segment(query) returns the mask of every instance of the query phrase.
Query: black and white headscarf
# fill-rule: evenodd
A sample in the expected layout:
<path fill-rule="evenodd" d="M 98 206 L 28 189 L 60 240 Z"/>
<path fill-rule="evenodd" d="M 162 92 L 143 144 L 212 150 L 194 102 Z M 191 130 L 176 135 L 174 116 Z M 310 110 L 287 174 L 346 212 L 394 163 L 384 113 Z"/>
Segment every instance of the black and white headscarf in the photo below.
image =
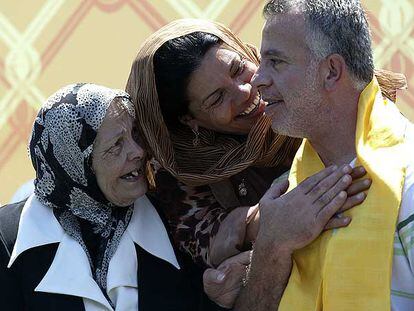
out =
<path fill-rule="evenodd" d="M 114 98 L 120 97 L 122 104 L 128 113 L 135 117 L 134 107 L 129 100 L 129 95 L 123 91 L 110 89 L 105 87 L 92 84 L 73 84 L 62 88 L 48 99 L 44 104 L 36 117 L 29 146 L 29 150 L 32 162 L 36 172 L 35 187 L 35 195 L 45 205 L 52 208 L 55 216 L 65 231 L 81 245 L 87 254 L 93 272 L 93 276 L 105 295 L 108 267 L 110 261 L 131 218 L 133 206 L 123 207 L 116 206 L 107 200 L 98 186 L 96 178 L 92 168 L 92 154 L 94 141 L 108 109 Z"/>

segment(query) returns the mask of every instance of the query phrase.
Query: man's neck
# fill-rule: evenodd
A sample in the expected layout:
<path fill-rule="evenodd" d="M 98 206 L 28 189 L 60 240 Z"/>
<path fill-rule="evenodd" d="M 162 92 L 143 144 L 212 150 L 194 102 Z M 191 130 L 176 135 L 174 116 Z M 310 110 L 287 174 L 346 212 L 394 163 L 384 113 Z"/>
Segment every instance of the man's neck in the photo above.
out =
<path fill-rule="evenodd" d="M 356 158 L 356 148 L 355 141 L 358 104 L 360 92 L 356 92 L 351 96 L 337 96 L 331 103 L 334 109 L 332 109 L 333 113 L 330 117 L 326 127 L 313 137 L 309 139 L 311 144 L 320 157 L 323 163 L 327 166 L 334 164 L 339 166 L 340 165 L 349 163 Z M 347 100 L 340 100 L 340 98 L 347 98 Z"/>
<path fill-rule="evenodd" d="M 325 139 L 324 141 L 310 142 L 318 154 L 325 166 L 334 165 L 334 164 L 339 166 L 341 165 L 350 163 L 354 159 L 356 158 L 355 137 L 354 135 L 351 140 L 346 138 L 341 140 L 338 136 L 334 139 Z"/>

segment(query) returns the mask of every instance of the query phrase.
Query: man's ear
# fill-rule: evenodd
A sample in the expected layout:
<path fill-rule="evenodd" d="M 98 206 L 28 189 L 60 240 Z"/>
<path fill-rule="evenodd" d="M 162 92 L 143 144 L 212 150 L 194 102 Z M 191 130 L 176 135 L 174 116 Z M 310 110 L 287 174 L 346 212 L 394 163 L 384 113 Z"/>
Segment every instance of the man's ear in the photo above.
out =
<path fill-rule="evenodd" d="M 344 73 L 346 69 L 346 64 L 344 59 L 341 55 L 337 54 L 333 54 L 326 57 L 325 64 L 323 72 L 324 84 L 326 90 L 331 91 L 335 90 Z"/>
<path fill-rule="evenodd" d="M 185 125 L 190 127 L 193 131 L 198 132 L 199 125 L 197 120 L 192 116 L 188 114 L 185 115 L 180 117 L 179 119 L 181 123 Z"/>

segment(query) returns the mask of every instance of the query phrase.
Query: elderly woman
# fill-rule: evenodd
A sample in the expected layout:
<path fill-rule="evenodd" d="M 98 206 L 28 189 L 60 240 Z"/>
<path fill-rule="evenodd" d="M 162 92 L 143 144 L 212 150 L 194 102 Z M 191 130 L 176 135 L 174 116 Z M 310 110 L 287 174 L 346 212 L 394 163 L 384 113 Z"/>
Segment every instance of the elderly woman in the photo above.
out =
<path fill-rule="evenodd" d="M 61 89 L 47 100 L 41 109 L 35 121 L 29 146 L 31 159 L 36 172 L 35 193 L 25 202 L 0 208 L 0 290 L 0 303 L 3 310 L 196 310 L 196 295 L 193 286 L 183 274 L 160 216 L 146 196 L 147 180 L 145 171 L 146 155 L 137 136 L 134 108 L 125 92 L 91 84 L 74 84 Z"/>

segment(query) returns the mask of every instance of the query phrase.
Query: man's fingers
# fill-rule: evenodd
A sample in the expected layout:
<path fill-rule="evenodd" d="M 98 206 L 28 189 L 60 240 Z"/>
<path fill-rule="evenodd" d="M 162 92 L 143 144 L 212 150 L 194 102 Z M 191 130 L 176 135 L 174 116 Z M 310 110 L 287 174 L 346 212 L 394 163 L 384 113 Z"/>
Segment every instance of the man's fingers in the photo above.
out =
<path fill-rule="evenodd" d="M 298 187 L 301 187 L 305 193 L 307 193 L 313 189 L 319 182 L 334 172 L 337 168 L 336 166 L 329 166 L 316 174 L 309 177 L 299 184 Z"/>
<path fill-rule="evenodd" d="M 335 217 L 334 215 L 334 217 L 330 219 L 328 223 L 325 225 L 324 230 L 329 230 L 344 227 L 348 226 L 351 221 L 351 218 L 349 217 Z"/>
<path fill-rule="evenodd" d="M 352 183 L 347 189 L 348 196 L 352 196 L 369 189 L 372 183 L 371 179 L 361 179 L 363 180 L 359 180 Z"/>
<path fill-rule="evenodd" d="M 350 173 L 351 172 L 351 168 L 349 165 L 345 165 L 331 172 L 331 174 L 327 175 L 316 184 L 315 184 L 313 188 L 308 191 L 307 193 L 311 198 L 311 199 L 315 200 L 322 196 L 324 194 L 330 189 L 345 175 Z M 352 180 L 349 175 L 349 180 L 352 181 Z"/>
<path fill-rule="evenodd" d="M 344 204 L 340 209 L 338 212 L 341 213 L 345 211 L 362 203 L 366 198 L 366 194 L 362 192 L 362 193 L 357 194 L 347 198 Z"/>
<path fill-rule="evenodd" d="M 342 177 L 324 193 L 318 198 L 315 200 L 314 205 L 316 208 L 321 209 L 328 204 L 342 191 L 346 190 L 352 181 L 352 178 L 348 175 L 346 175 Z M 325 178 L 326 182 L 324 185 L 318 185 L 314 188 L 319 187 L 318 191 L 322 191 L 328 187 L 332 181 L 337 179 L 338 177 L 335 172 L 334 176 L 329 176 L 326 180 Z M 334 178 L 328 182 L 327 180 L 332 178 L 330 177 Z M 320 183 L 322 184 L 324 181 Z"/>
<path fill-rule="evenodd" d="M 337 213 L 344 204 L 346 200 L 347 196 L 346 192 L 345 191 L 341 191 L 333 200 L 321 209 L 317 215 L 317 221 L 325 227 L 325 226 L 328 222 L 333 216 L 333 215 Z"/>
<path fill-rule="evenodd" d="M 284 180 L 273 185 L 269 188 L 263 196 L 262 199 L 270 199 L 272 200 L 279 197 L 286 192 L 289 186 L 289 182 L 288 180 Z"/>
<path fill-rule="evenodd" d="M 348 165 L 344 165 L 327 176 L 323 179 L 317 184 L 307 193 L 310 197 L 312 199 L 316 201 L 319 198 L 329 190 L 335 185 L 337 184 L 340 179 L 346 176 L 351 172 L 352 168 Z M 348 175 L 346 187 L 343 189 L 346 189 L 352 181 L 352 178 Z"/>
<path fill-rule="evenodd" d="M 353 168 L 351 173 L 350 174 L 353 180 L 357 180 L 357 179 L 361 178 L 366 175 L 367 172 L 363 166 L 359 166 L 354 168 Z"/>

